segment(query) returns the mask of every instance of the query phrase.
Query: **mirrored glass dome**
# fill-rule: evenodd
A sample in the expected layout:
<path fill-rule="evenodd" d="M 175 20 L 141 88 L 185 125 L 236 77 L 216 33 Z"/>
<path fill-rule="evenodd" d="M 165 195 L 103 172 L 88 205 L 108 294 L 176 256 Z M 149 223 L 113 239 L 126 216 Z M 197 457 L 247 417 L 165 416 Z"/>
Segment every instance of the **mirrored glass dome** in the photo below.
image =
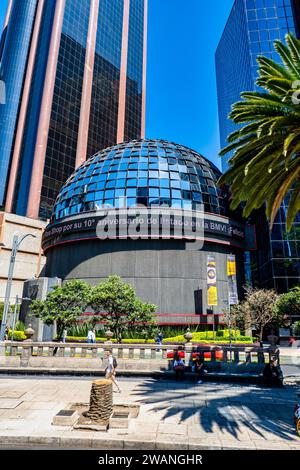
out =
<path fill-rule="evenodd" d="M 59 220 L 69 216 L 105 208 L 121 208 L 141 205 L 149 207 L 154 206 L 159 206 L 197 210 L 202 203 L 206 212 L 224 215 L 228 215 L 227 204 L 228 194 L 217 187 L 217 181 L 221 174 L 219 170 L 213 164 L 196 152 L 184 146 L 161 140 L 143 139 L 119 144 L 101 151 L 90 158 L 74 172 L 60 191 L 55 204 L 51 221 Z"/>

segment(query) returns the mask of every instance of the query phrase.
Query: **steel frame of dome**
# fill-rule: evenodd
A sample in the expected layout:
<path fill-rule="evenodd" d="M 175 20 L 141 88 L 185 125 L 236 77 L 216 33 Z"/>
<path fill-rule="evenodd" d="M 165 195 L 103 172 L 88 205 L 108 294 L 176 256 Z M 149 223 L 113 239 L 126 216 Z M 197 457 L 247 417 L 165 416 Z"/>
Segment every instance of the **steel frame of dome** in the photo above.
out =
<path fill-rule="evenodd" d="M 205 211 L 221 215 L 228 215 L 227 200 L 227 194 L 217 186 L 217 181 L 221 174 L 217 168 L 200 154 L 184 146 L 162 140 L 143 139 L 121 144 L 105 149 L 91 157 L 73 173 L 61 190 L 56 201 L 51 221 L 60 220 L 68 216 L 100 209 L 113 207 L 120 208 L 141 205 L 149 207 L 169 207 L 196 210 L 202 203 Z"/>

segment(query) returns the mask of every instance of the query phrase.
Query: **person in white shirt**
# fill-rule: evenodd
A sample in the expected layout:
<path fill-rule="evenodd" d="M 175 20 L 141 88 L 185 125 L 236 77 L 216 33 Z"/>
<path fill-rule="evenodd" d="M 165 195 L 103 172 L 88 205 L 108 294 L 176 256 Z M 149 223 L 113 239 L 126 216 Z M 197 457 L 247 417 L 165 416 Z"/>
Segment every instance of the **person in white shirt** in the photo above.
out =
<path fill-rule="evenodd" d="M 96 336 L 95 329 L 93 329 L 92 332 L 92 343 L 96 343 Z"/>
<path fill-rule="evenodd" d="M 112 355 L 111 351 L 105 351 L 104 355 L 104 359 L 105 377 L 106 379 L 110 379 L 116 386 L 119 393 L 121 393 L 121 390 L 118 382 L 116 379 L 116 367 L 114 364 L 114 359 Z"/>
<path fill-rule="evenodd" d="M 96 341 L 96 336 L 94 330 L 90 329 L 88 332 L 87 337 L 87 342 L 90 343 L 95 343 Z"/>
<path fill-rule="evenodd" d="M 62 342 L 65 343 L 66 342 L 67 334 L 67 330 L 65 329 L 64 328 L 62 338 Z"/>

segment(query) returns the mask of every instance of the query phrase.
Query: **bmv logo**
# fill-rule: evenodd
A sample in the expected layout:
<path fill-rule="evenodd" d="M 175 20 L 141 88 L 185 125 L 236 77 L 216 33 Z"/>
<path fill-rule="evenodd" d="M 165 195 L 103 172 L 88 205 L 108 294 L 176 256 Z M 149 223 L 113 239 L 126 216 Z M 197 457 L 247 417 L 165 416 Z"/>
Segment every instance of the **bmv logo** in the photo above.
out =
<path fill-rule="evenodd" d="M 0 105 L 2 105 L 6 104 L 6 89 L 5 82 L 1 80 L 0 81 Z"/>

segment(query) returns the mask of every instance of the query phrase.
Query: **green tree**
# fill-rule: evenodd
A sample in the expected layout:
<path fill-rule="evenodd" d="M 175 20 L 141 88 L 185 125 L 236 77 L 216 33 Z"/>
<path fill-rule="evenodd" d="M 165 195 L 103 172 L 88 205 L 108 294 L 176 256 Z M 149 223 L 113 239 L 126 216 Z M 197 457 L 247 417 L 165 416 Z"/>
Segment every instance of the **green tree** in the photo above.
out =
<path fill-rule="evenodd" d="M 280 295 L 275 305 L 276 312 L 281 316 L 288 318 L 295 316 L 300 317 L 300 286 L 296 286 L 287 293 Z"/>
<path fill-rule="evenodd" d="M 134 310 L 128 317 L 128 325 L 132 327 L 139 336 L 144 338 L 146 342 L 151 338 L 153 338 L 157 330 L 157 323 L 154 314 L 157 308 L 157 306 L 153 304 L 142 302 L 138 297 L 135 301 Z"/>
<path fill-rule="evenodd" d="M 134 310 L 135 302 L 136 298 L 134 289 L 131 285 L 124 282 L 122 280 L 119 276 L 110 275 L 107 280 L 92 288 L 90 304 L 96 314 L 102 313 L 109 327 L 115 334 L 117 341 L 121 342 L 123 333 L 126 330 L 128 322 L 128 317 Z"/>
<path fill-rule="evenodd" d="M 48 293 L 45 300 L 34 300 L 31 304 L 30 308 L 33 315 L 41 319 L 45 324 L 50 325 L 54 324 L 56 321 L 57 329 L 57 336 L 58 340 L 62 339 L 64 329 L 75 325 L 78 320 L 78 317 L 83 314 L 89 304 L 90 286 L 85 282 L 78 280 L 74 280 L 64 283 L 62 287 L 57 286 L 53 288 L 53 290 Z"/>
<path fill-rule="evenodd" d="M 256 289 L 246 287 L 245 290 L 246 293 L 244 301 L 234 307 L 237 316 L 244 319 L 244 328 L 246 331 L 250 329 L 254 326 L 258 332 L 260 341 L 262 340 L 264 329 L 268 326 L 286 326 L 287 322 L 286 316 L 274 308 L 279 296 L 274 290 Z"/>
<path fill-rule="evenodd" d="M 298 322 L 295 322 L 294 327 L 294 334 L 299 335 L 300 335 L 300 321 L 296 321 Z"/>
<path fill-rule="evenodd" d="M 239 309 L 239 304 L 235 305 L 230 306 L 230 313 L 228 307 L 227 309 L 223 311 L 223 316 L 224 324 L 228 327 L 231 325 L 232 330 L 236 331 L 237 330 L 243 330 L 244 332 L 245 326 L 245 320 L 240 308 Z M 234 332 L 233 335 L 235 334 Z"/>
<path fill-rule="evenodd" d="M 92 289 L 90 304 L 99 319 L 99 312 L 104 317 L 109 327 L 113 331 L 118 342 L 121 342 L 125 331 L 136 322 L 140 322 L 145 326 L 148 321 L 152 321 L 151 315 L 156 307 L 150 304 L 143 304 L 141 300 L 136 296 L 135 289 L 129 284 L 124 282 L 119 276 L 111 275 L 108 279 Z"/>
<path fill-rule="evenodd" d="M 240 128 L 228 136 L 229 145 L 221 151 L 220 155 L 224 156 L 233 151 L 233 155 L 229 160 L 230 166 L 227 172 L 220 178 L 220 184 L 229 184 L 232 192 L 232 208 L 235 209 L 244 201 L 244 216 L 248 217 L 252 211 L 261 207 L 266 203 L 266 213 L 272 226 L 282 202 L 289 191 L 293 189 L 289 202 L 287 213 L 287 229 L 290 230 L 296 215 L 300 209 L 300 106 L 298 98 L 300 94 L 295 88 L 300 78 L 300 41 L 289 33 L 286 37 L 286 45 L 279 41 L 274 42 L 275 48 L 281 58 L 283 65 L 265 57 L 258 57 L 259 71 L 259 77 L 256 84 L 266 91 L 245 92 L 240 95 L 243 100 L 233 105 L 229 116 Z"/>

